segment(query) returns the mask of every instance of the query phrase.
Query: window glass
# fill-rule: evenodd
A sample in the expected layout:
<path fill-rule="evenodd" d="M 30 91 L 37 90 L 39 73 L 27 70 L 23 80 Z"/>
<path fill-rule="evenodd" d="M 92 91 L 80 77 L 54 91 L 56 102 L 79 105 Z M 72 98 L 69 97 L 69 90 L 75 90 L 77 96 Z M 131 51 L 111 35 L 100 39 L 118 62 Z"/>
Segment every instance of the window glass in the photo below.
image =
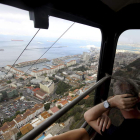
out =
<path fill-rule="evenodd" d="M 82 24 L 76 23 L 56 42 L 56 41 L 74 22 L 50 16 L 49 19 L 49 29 L 40 29 L 35 37 L 23 53 L 22 52 L 39 29 L 34 28 L 34 22 L 29 19 L 29 12 L 24 10 L 0 4 L 0 79 L 0 130 L 2 130 L 5 125 L 8 129 L 11 122 L 12 126 L 12 131 L 17 130 L 21 130 L 17 134 L 18 139 L 23 136 L 31 130 L 35 128 L 45 120 L 71 102 L 92 86 L 96 82 L 99 56 L 101 41 L 101 33 L 99 29 Z M 52 132 L 53 135 L 72 129 L 79 128 L 84 121 L 83 114 L 87 110 L 93 105 L 94 93 L 92 93 L 86 97 L 50 127 L 46 128 L 45 132 Z M 8 131 L 0 131 L 2 139 Z M 45 135 L 41 134 L 40 139 L 42 139 L 50 133 L 45 133 Z M 53 128 L 58 128 L 57 131 Z M 20 57 L 19 56 L 22 53 Z"/>
<path fill-rule="evenodd" d="M 120 35 L 120 36 L 118 41 L 116 53 L 113 70 L 113 76 L 118 76 L 123 77 L 130 78 L 134 80 L 139 80 L 140 78 L 139 72 L 139 68 L 140 58 L 139 59 L 140 53 L 140 36 L 139 38 L 140 31 L 138 30 L 128 30 L 124 32 Z M 121 124 L 123 120 L 123 116 L 122 116 L 120 111 L 117 109 L 112 109 L 110 115 L 112 119 L 112 121 L 115 125 L 119 125 Z M 111 82 L 109 94 L 109 96 L 113 96 L 113 85 L 114 81 L 112 78 Z"/>

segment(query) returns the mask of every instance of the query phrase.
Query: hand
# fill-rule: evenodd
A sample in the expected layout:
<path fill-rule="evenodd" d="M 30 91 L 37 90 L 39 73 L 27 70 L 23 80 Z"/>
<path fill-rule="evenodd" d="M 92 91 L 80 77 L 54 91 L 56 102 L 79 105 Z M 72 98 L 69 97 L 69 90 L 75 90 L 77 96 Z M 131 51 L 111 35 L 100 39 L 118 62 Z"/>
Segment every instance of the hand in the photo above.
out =
<path fill-rule="evenodd" d="M 120 109 L 132 109 L 137 102 L 138 102 L 138 98 L 137 97 L 133 97 L 133 95 L 131 94 L 124 94 L 120 95 L 117 95 L 107 101 L 110 103 L 111 107 L 116 107 Z"/>
<path fill-rule="evenodd" d="M 97 125 L 98 125 L 101 132 L 101 129 L 104 133 L 105 129 L 108 129 L 109 128 L 111 124 L 111 120 L 110 119 L 107 115 L 103 114 L 102 115 L 102 116 L 97 119 Z"/>

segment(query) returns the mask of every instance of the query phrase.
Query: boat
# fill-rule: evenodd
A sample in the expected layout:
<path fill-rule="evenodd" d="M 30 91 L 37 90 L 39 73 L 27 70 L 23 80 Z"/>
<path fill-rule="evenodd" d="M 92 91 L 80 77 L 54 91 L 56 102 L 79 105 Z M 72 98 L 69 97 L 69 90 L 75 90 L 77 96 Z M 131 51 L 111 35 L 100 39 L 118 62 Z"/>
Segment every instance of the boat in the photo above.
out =
<path fill-rule="evenodd" d="M 0 51 L 4 51 L 4 49 L 0 49 Z"/>
<path fill-rule="evenodd" d="M 10 40 L 13 41 L 24 41 L 22 40 Z"/>

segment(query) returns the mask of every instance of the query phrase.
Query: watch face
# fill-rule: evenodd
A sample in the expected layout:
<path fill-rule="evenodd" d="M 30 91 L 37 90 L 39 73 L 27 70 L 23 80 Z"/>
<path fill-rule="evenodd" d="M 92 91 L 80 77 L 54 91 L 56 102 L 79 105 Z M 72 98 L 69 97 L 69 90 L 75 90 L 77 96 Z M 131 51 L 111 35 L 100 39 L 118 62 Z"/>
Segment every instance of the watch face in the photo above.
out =
<path fill-rule="evenodd" d="M 104 107 L 107 108 L 109 107 L 108 101 L 107 103 L 105 100 L 104 105 Z"/>

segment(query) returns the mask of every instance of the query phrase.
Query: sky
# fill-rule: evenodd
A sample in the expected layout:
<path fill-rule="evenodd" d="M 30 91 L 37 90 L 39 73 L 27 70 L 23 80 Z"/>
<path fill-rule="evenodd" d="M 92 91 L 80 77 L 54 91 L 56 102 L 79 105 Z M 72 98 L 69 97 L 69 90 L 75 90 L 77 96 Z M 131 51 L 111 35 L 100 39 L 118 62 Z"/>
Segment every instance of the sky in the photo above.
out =
<path fill-rule="evenodd" d="M 10 41 L 12 39 L 18 39 L 29 40 L 37 32 L 38 28 L 34 28 L 34 24 L 32 20 L 29 19 L 29 12 L 21 9 L 9 6 L 2 4 L 0 4 L 0 41 L 6 40 Z M 101 42 L 102 38 L 100 29 L 85 25 L 77 23 L 75 23 L 70 29 L 62 38 L 63 39 L 67 39 L 84 40 L 88 42 L 88 41 Z M 50 16 L 49 19 L 49 29 L 41 29 L 37 35 L 35 39 L 41 40 L 42 39 L 54 41 L 62 35 L 73 23 L 74 22 L 70 21 Z M 124 32 L 123 32 L 119 38 L 119 43 L 131 43 L 135 44 L 136 43 L 140 43 L 140 30 L 129 30 Z"/>
<path fill-rule="evenodd" d="M 32 36 L 37 32 L 38 28 L 34 28 L 34 24 L 32 20 L 29 19 L 29 12 L 24 10 L 9 6 L 1 4 L 0 5 L 0 36 L 3 38 L 8 38 L 9 40 L 8 36 L 12 37 L 16 39 L 16 37 L 22 36 L 22 38 Z M 85 40 L 96 41 L 101 42 L 101 33 L 100 29 L 85 25 L 77 23 L 75 23 L 71 28 L 63 37 L 63 39 L 68 39 Z M 70 21 L 54 17 L 50 16 L 49 19 L 49 29 L 41 29 L 37 35 L 37 37 L 44 38 L 57 38 L 74 23 L 71 21 Z"/>

